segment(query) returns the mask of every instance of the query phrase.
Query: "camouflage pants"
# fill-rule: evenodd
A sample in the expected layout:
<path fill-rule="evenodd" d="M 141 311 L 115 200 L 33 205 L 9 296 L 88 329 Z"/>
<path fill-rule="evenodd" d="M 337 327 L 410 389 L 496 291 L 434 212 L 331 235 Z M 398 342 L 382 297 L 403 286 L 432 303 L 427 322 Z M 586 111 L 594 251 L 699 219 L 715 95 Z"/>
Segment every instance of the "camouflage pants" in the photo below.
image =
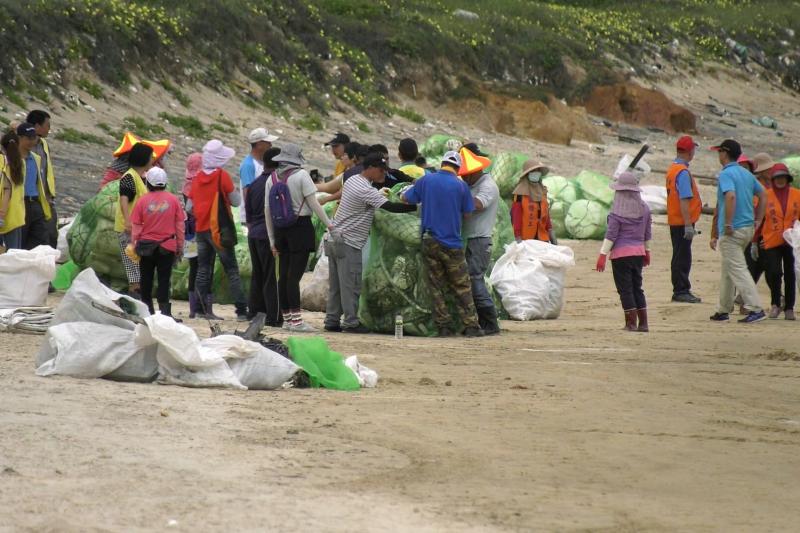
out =
<path fill-rule="evenodd" d="M 446 328 L 451 324 L 452 318 L 446 304 L 445 298 L 447 291 L 451 291 L 454 295 L 459 318 L 464 327 L 478 327 L 478 321 L 472 295 L 470 279 L 463 249 L 451 249 L 443 246 L 433 238 L 423 238 L 423 255 L 426 266 L 427 276 L 434 307 L 433 319 L 437 327 Z"/>

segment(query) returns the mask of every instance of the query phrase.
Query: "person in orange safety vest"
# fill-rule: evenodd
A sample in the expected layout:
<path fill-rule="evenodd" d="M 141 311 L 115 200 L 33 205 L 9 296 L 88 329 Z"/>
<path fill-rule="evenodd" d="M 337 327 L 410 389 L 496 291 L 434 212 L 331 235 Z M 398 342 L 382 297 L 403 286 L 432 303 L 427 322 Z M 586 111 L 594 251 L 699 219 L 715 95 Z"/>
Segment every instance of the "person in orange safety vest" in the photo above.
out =
<path fill-rule="evenodd" d="M 512 224 L 515 238 L 518 242 L 524 240 L 537 240 L 557 244 L 550 217 L 547 190 L 542 181 L 550 170 L 542 164 L 529 159 L 524 165 L 519 181 L 512 194 L 513 198 L 511 213 Z"/>

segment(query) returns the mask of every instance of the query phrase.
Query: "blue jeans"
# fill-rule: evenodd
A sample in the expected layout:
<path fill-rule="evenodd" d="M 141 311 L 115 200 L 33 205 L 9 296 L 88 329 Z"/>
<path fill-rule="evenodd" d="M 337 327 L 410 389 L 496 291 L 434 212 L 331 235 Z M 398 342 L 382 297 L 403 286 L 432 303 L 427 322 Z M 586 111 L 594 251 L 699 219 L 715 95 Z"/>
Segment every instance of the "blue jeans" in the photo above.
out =
<path fill-rule="evenodd" d="M 494 308 L 494 302 L 490 293 L 485 283 L 485 277 L 491 261 L 492 238 L 472 238 L 467 240 L 467 245 L 465 253 L 470 279 L 473 298 L 476 308 L 480 309 L 485 308 Z"/>
<path fill-rule="evenodd" d="M 235 302 L 237 314 L 244 314 L 247 310 L 247 301 L 242 290 L 241 281 L 236 255 L 234 249 L 217 249 L 213 243 L 210 230 L 196 233 L 198 259 L 198 269 L 196 283 L 196 290 L 202 298 L 206 298 L 211 292 L 213 269 L 214 262 L 217 254 L 228 278 L 231 292 Z"/>
<path fill-rule="evenodd" d="M 0 242 L 2 242 L 6 249 L 22 249 L 22 241 L 23 227 L 19 227 L 13 230 L 12 230 L 7 233 L 0 236 Z"/>

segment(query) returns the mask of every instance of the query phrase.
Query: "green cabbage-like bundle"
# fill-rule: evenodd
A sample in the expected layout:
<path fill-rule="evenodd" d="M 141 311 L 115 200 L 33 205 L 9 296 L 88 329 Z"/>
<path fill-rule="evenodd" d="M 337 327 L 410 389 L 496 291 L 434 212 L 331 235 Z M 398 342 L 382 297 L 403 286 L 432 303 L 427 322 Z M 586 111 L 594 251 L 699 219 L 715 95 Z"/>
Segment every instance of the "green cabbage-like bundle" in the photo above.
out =
<path fill-rule="evenodd" d="M 583 199 L 577 201 L 571 205 L 566 215 L 565 222 L 566 229 L 570 236 L 576 239 L 592 239 L 599 240 L 604 238 L 607 225 L 608 207 L 598 202 L 590 200 Z"/>
<path fill-rule="evenodd" d="M 575 182 L 580 192 L 580 196 L 585 199 L 599 202 L 609 207 L 613 202 L 614 192 L 609 186 L 611 182 L 611 178 L 602 174 L 588 170 L 582 170 L 575 178 Z"/>

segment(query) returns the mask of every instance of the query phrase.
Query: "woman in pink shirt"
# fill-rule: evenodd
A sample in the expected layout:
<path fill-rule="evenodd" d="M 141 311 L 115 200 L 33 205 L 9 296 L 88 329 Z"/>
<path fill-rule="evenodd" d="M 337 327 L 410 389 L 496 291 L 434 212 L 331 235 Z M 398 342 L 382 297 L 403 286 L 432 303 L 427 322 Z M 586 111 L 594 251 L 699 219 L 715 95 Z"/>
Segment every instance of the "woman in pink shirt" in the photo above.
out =
<path fill-rule="evenodd" d="M 142 301 L 146 303 L 151 313 L 154 313 L 152 292 L 154 279 L 156 272 L 158 277 L 157 299 L 162 315 L 171 316 L 171 304 L 169 300 L 171 271 L 176 260 L 181 256 L 184 243 L 185 215 L 178 198 L 166 190 L 167 178 L 166 172 L 158 167 L 154 167 L 145 174 L 146 187 L 150 192 L 142 197 L 136 204 L 131 216 L 132 226 L 132 242 L 140 258 L 141 288 Z"/>

